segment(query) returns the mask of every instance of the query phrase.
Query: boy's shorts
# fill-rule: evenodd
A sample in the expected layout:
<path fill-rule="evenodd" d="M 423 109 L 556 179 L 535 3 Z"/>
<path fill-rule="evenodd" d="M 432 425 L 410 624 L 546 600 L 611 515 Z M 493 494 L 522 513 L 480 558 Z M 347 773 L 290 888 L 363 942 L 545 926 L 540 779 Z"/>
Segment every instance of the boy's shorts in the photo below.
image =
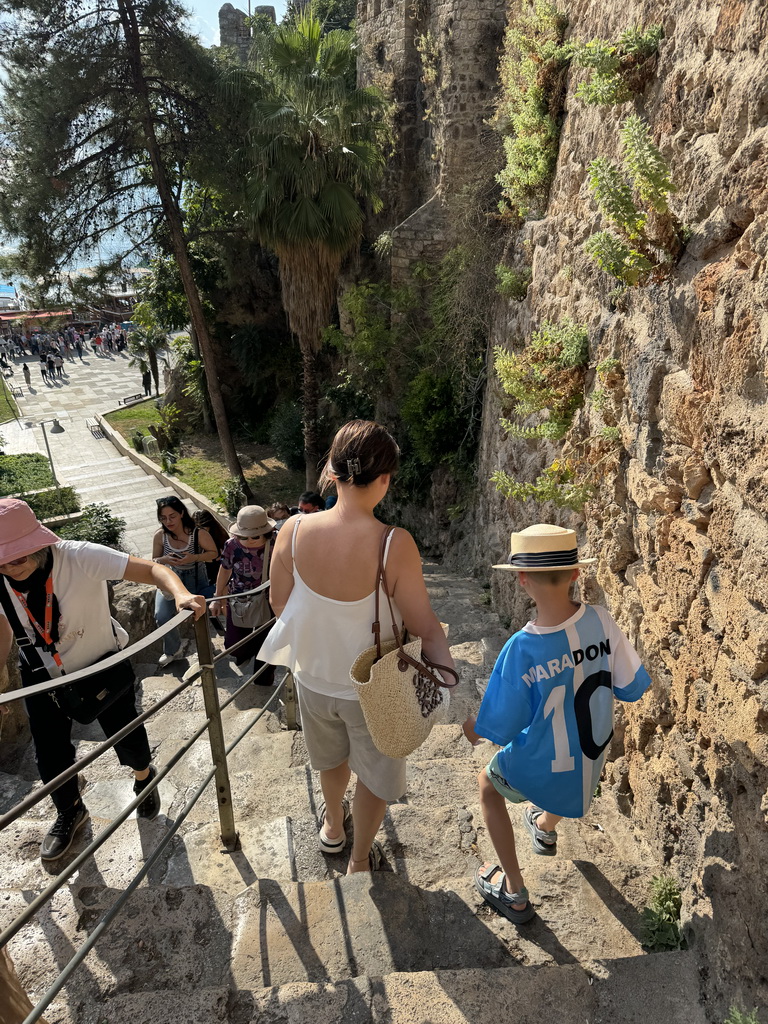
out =
<path fill-rule="evenodd" d="M 498 763 L 499 752 L 497 752 L 492 759 L 486 768 L 486 773 L 494 788 L 508 801 L 512 803 L 519 803 L 527 801 L 527 797 L 510 785 L 500 773 Z"/>

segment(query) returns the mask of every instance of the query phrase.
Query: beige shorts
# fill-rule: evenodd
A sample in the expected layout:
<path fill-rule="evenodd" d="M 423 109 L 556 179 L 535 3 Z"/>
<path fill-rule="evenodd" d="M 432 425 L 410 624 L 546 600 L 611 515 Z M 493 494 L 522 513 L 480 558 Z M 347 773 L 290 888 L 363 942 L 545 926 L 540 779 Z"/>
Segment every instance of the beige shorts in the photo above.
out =
<path fill-rule="evenodd" d="M 378 751 L 371 739 L 359 701 L 330 697 L 297 684 L 302 727 L 312 769 L 319 771 L 330 770 L 348 760 L 350 768 L 373 794 L 387 801 L 396 801 L 404 795 L 406 788 L 406 760 L 390 758 Z"/>

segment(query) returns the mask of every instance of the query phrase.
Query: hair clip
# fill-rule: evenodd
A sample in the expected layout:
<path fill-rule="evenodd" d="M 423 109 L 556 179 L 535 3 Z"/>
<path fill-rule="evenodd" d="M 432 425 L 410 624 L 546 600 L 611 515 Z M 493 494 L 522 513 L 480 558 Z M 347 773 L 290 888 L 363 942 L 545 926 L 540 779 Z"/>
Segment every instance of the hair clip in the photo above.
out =
<path fill-rule="evenodd" d="M 359 459 L 356 458 L 347 460 L 347 474 L 351 477 L 355 475 L 359 475 L 361 472 L 361 465 Z"/>

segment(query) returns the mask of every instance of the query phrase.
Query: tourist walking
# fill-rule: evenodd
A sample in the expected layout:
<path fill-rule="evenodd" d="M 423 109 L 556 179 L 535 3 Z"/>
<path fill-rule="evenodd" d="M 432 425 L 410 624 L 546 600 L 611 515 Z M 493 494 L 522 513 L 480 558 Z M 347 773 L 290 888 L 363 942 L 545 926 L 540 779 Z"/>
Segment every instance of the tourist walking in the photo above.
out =
<path fill-rule="evenodd" d="M 6 664 L 14 636 L 19 644 L 22 685 L 28 687 L 91 666 L 123 647 L 129 634 L 111 617 L 107 581 L 123 579 L 160 587 L 171 594 L 176 610 L 190 608 L 198 618 L 206 610 L 204 601 L 187 590 L 179 578 L 163 566 L 93 543 L 62 540 L 37 520 L 31 508 L 20 499 L 0 499 L 0 664 Z M 41 780 L 46 784 L 74 764 L 76 752 L 71 740 L 72 722 L 78 711 L 66 689 L 27 696 L 26 705 Z M 78 691 L 81 699 L 104 701 L 103 710 L 89 709 L 109 738 L 138 716 L 133 671 L 128 660 L 110 671 L 91 689 Z M 54 861 L 68 851 L 76 833 L 89 818 L 75 775 L 51 794 L 59 816 L 41 843 L 41 860 Z M 141 724 L 114 746 L 120 763 L 134 769 L 134 792 L 139 795 L 155 776 L 146 729 Z M 137 806 L 138 817 L 154 818 L 161 807 L 157 788 Z M 93 721 L 84 713 L 82 721 Z"/>
<path fill-rule="evenodd" d="M 346 843 L 344 795 L 352 772 L 358 776 L 352 810 L 354 838 L 347 874 L 377 868 L 382 854 L 374 839 L 385 814 L 387 802 L 401 799 L 406 789 L 405 760 L 386 757 L 373 744 L 349 672 L 357 656 L 372 645 L 379 562 L 383 533 L 388 530 L 374 515 L 374 510 L 386 494 L 399 462 L 399 448 L 387 431 L 377 423 L 357 420 L 344 425 L 335 436 L 321 480 L 323 487 L 334 481 L 339 502 L 323 514 L 293 516 L 277 536 L 272 564 L 270 600 L 278 619 L 258 654 L 263 660 L 290 668 L 297 680 L 303 732 L 313 770 L 318 770 L 326 808 L 320 824 L 319 845 L 322 852 L 341 852 Z M 423 654 L 434 663 L 454 670 L 446 637 L 430 605 L 416 543 L 407 531 L 397 528 L 390 535 L 384 553 L 386 578 L 394 613 L 412 636 L 421 637 Z M 393 637 L 389 615 L 381 614 L 381 636 L 384 641 Z M 379 588 L 380 602 L 387 608 L 387 595 Z"/>
<path fill-rule="evenodd" d="M 152 376 L 150 370 L 147 369 L 142 372 L 142 383 L 144 394 L 144 396 L 151 396 L 152 392 Z"/>
<path fill-rule="evenodd" d="M 57 376 L 60 378 L 64 376 L 63 368 L 64 364 L 64 360 L 61 354 L 55 354 L 53 358 L 55 368 Z"/>
<path fill-rule="evenodd" d="M 208 582 L 204 564 L 217 558 L 219 553 L 208 531 L 197 527 L 183 502 L 176 495 L 157 500 L 157 518 L 160 524 L 153 541 L 153 559 L 155 563 L 168 566 L 190 593 L 211 597 L 214 589 Z M 178 630 L 174 629 L 163 637 L 163 653 L 158 664 L 161 669 L 183 656 L 184 648 Z M 155 605 L 155 620 L 158 627 L 162 625 L 175 615 L 174 593 L 167 588 L 157 590 Z"/>
<path fill-rule="evenodd" d="M 25 362 L 22 367 L 22 372 L 28 389 L 31 385 L 31 379 L 30 370 Z"/>
<path fill-rule="evenodd" d="M 45 355 L 41 352 L 39 363 L 40 370 L 43 381 L 47 384 L 48 383 L 47 366 L 47 361 Z"/>
<path fill-rule="evenodd" d="M 269 556 L 275 523 L 260 505 L 244 506 L 238 513 L 236 522 L 230 529 L 231 537 L 222 549 L 220 567 L 217 575 L 215 593 L 217 597 L 244 592 L 255 588 L 269 579 Z M 212 602 L 211 611 L 216 616 L 226 611 L 225 647 L 229 647 L 246 638 L 252 631 L 251 627 L 238 625 L 234 622 L 230 601 Z M 259 634 L 246 643 L 232 655 L 237 665 L 241 665 L 255 657 L 264 637 Z M 260 685 L 272 685 L 274 670 L 267 670 L 259 679 Z M 258 671 L 263 663 L 257 659 L 254 663 L 254 672 Z"/>

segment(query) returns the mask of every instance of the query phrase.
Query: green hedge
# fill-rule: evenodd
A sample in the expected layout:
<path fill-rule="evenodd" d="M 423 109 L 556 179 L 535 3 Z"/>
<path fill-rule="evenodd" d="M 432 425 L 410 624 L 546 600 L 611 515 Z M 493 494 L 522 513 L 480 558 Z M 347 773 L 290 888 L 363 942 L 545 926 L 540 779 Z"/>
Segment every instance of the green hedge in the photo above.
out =
<path fill-rule="evenodd" d="M 36 494 L 24 496 L 24 499 L 40 520 L 71 514 L 80 510 L 80 504 L 78 496 L 73 487 L 62 487 Z"/>
<path fill-rule="evenodd" d="M 87 541 L 112 547 L 120 548 L 122 539 L 126 524 L 124 519 L 113 514 L 107 505 L 100 503 L 95 503 L 84 506 L 82 518 L 78 522 L 66 524 L 55 532 L 63 539 Z"/>
<path fill-rule="evenodd" d="M 41 454 L 0 455 L 0 496 L 19 493 L 46 488 L 54 484 L 53 478 L 47 458 Z"/>

